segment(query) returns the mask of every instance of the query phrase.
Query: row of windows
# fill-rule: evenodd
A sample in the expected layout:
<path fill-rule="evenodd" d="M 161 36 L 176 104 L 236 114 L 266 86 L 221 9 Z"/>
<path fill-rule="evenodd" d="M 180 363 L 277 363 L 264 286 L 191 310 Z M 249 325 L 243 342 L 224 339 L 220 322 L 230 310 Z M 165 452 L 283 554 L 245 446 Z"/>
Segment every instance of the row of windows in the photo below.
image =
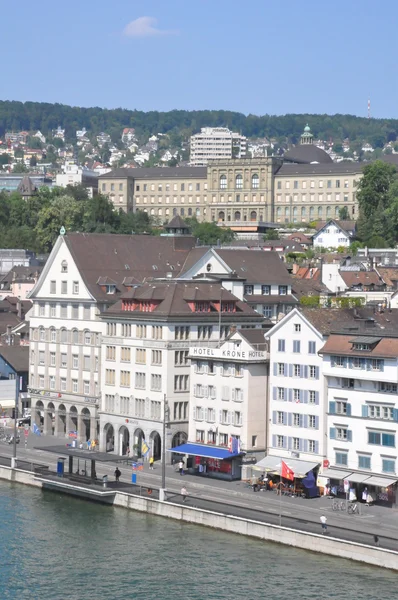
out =
<path fill-rule="evenodd" d="M 310 194 L 303 193 L 301 194 L 291 194 L 293 195 L 286 194 L 284 197 L 280 194 L 276 195 L 276 203 L 279 204 L 285 202 L 286 204 L 290 203 L 309 202 L 311 203 L 316 202 L 323 202 L 325 199 L 327 203 L 333 202 L 340 202 L 349 203 L 350 197 L 348 193 L 343 194 L 337 193 L 334 194 L 330 193 L 325 194 L 321 193 L 317 194 L 310 193 Z M 355 194 L 353 194 L 352 198 L 355 202 Z"/>
<path fill-rule="evenodd" d="M 390 433 L 386 433 L 374 431 L 367 431 L 367 443 L 371 445 L 377 445 L 387 447 L 395 447 L 395 434 Z M 342 427 L 331 427 L 329 431 L 329 435 L 330 439 L 336 439 L 336 440 L 352 442 L 352 431 L 346 427 L 340 426 Z"/>
<path fill-rule="evenodd" d="M 396 459 L 382 459 L 382 472 L 395 474 L 396 470 Z M 371 456 L 365 455 L 358 455 L 358 469 L 371 470 Z M 342 466 L 348 466 L 348 453 L 340 451 L 335 453 L 335 464 Z"/>
<path fill-rule="evenodd" d="M 292 364 L 278 363 L 274 363 L 274 375 L 284 376 L 288 377 L 292 377 L 309 379 L 319 379 L 319 368 L 315 366 L 310 365 Z"/>
<path fill-rule="evenodd" d="M 272 435 L 272 446 L 275 448 L 280 448 L 302 452 L 315 453 L 315 454 L 319 453 L 319 442 L 315 440 L 311 440 L 297 437 L 290 437 L 283 435 Z"/>
<path fill-rule="evenodd" d="M 227 377 L 243 377 L 243 372 L 242 365 L 238 363 L 230 363 L 226 362 L 216 363 L 213 361 L 196 361 L 194 364 L 194 372 L 200 374 L 204 373 L 206 374 L 215 375 L 220 368 L 221 371 L 221 375 Z"/>
<path fill-rule="evenodd" d="M 342 187 L 346 188 L 346 189 L 350 187 L 350 180 L 343 180 L 343 186 L 341 186 L 341 182 L 340 178 L 335 180 L 326 180 L 326 186 L 324 186 L 324 180 L 318 180 L 318 187 L 321 188 L 327 187 L 329 190 L 333 187 L 338 188 Z M 299 180 L 293 180 L 293 189 L 299 189 Z M 309 185 L 310 188 L 313 189 L 316 187 L 316 180 L 310 180 Z M 301 185 L 302 189 L 307 189 L 307 180 L 301 180 Z M 285 182 L 285 189 L 291 189 L 291 183 L 288 179 Z M 277 181 L 277 189 L 282 189 L 282 181 Z"/>
<path fill-rule="evenodd" d="M 207 196 L 187 196 L 189 197 L 181 196 L 172 196 L 174 197 L 167 196 L 165 197 L 161 196 L 155 197 L 157 196 L 135 196 L 135 204 L 172 204 L 185 204 L 187 199 L 187 204 L 192 204 L 196 202 L 196 204 L 207 204 Z"/>
<path fill-rule="evenodd" d="M 308 217 L 323 216 L 323 214 L 330 217 L 333 215 L 338 217 L 341 207 L 337 205 L 335 207 L 329 206 L 324 207 L 322 206 L 309 206 L 308 211 L 306 206 L 299 207 L 295 206 L 292 207 L 288 206 L 284 207 L 278 206 L 276 208 L 276 217 L 280 218 L 284 217 L 288 218 L 293 217 L 303 217 L 310 216 Z M 355 212 L 355 207 L 352 207 L 352 214 L 356 213 Z M 317 241 L 320 242 L 319 238 Z"/>
<path fill-rule="evenodd" d="M 336 377 L 338 378 L 329 378 L 328 383 L 329 387 L 334 388 L 336 387 L 346 389 L 357 389 L 363 391 L 364 387 L 368 382 L 363 382 L 360 380 L 352 378 Z M 393 394 L 397 394 L 397 384 L 393 383 L 377 381 L 373 381 L 373 388 L 379 392 Z"/>
<path fill-rule="evenodd" d="M 235 189 L 243 189 L 244 185 L 243 186 L 244 182 L 242 174 L 237 174 L 235 178 Z M 224 175 L 220 175 L 219 184 L 220 189 L 224 190 L 228 188 L 228 183 L 227 176 L 223 174 Z M 258 174 L 253 174 L 251 177 L 251 189 L 259 189 L 259 178 Z"/>
<path fill-rule="evenodd" d="M 273 411 L 272 418 L 273 424 L 282 425 L 305 428 L 319 429 L 319 417 L 315 415 L 310 415 L 298 413 L 291 413 L 280 411 Z"/>
<path fill-rule="evenodd" d="M 227 425 L 242 426 L 243 422 L 243 414 L 241 411 L 237 411 L 219 410 L 219 423 L 223 425 Z M 206 421 L 212 423 L 216 423 L 216 410 L 212 408 L 206 408 L 199 406 L 195 406 L 193 409 L 193 419 L 197 421 Z"/>
<path fill-rule="evenodd" d="M 150 379 L 150 389 L 153 391 L 161 391 L 162 387 L 162 376 L 159 374 L 151 374 Z M 134 387 L 137 389 L 146 389 L 146 374 L 141 372 L 135 372 L 135 382 Z M 131 387 L 131 375 L 132 375 L 130 371 L 120 370 L 120 387 Z M 116 371 L 113 369 L 105 369 L 105 385 L 116 385 Z"/>
<path fill-rule="evenodd" d="M 219 433 L 218 436 L 219 442 L 218 440 L 218 445 L 227 447 L 229 443 L 229 437 L 230 437 L 228 433 Z M 196 433 L 196 442 L 202 443 L 206 443 L 206 438 L 205 431 L 197 428 Z M 217 433 L 212 431 L 207 431 L 207 443 L 213 444 L 217 444 Z M 240 439 L 240 436 L 234 434 L 234 438 Z M 252 436 L 252 439 L 256 439 L 256 436 Z M 254 442 L 253 446 L 257 445 Z"/>
<path fill-rule="evenodd" d="M 216 386 L 212 385 L 207 385 L 198 384 L 194 385 L 193 396 L 201 398 L 208 398 L 213 400 L 217 399 L 217 390 Z M 243 395 L 243 389 L 239 388 L 235 388 L 231 389 L 227 386 L 222 386 L 221 391 L 221 400 L 226 401 L 231 400 L 235 402 L 242 402 L 244 398 Z"/>
<path fill-rule="evenodd" d="M 359 357 L 352 357 L 348 358 L 341 356 L 331 356 L 331 367 L 347 368 L 377 371 L 384 371 L 384 360 L 380 359 L 365 358 Z"/>
<path fill-rule="evenodd" d="M 64 295 L 68 294 L 68 283 L 71 283 L 66 280 L 64 280 L 60 282 L 60 293 Z M 70 290 L 73 295 L 78 295 L 79 293 L 79 281 L 73 281 Z M 50 294 L 54 296 L 57 292 L 57 281 L 55 280 L 51 280 L 50 283 Z"/>
<path fill-rule="evenodd" d="M 280 387 L 273 387 L 273 400 L 287 401 L 292 402 L 301 402 L 311 404 L 319 404 L 319 392 L 314 390 L 307 390 L 295 389 Z"/>
<path fill-rule="evenodd" d="M 146 399 L 127 397 L 122 396 L 119 398 L 112 394 L 105 394 L 105 411 L 108 412 L 115 413 L 142 418 L 148 418 L 160 421 L 162 418 L 162 403 L 158 401 Z"/>
<path fill-rule="evenodd" d="M 75 320 L 80 319 L 87 320 L 91 320 L 91 308 L 89 305 L 60 303 L 38 303 L 35 308 L 36 316 L 45 317 L 62 318 L 66 319 L 71 318 Z"/>
<path fill-rule="evenodd" d="M 88 330 L 81 331 L 74 329 L 70 331 L 65 328 L 58 330 L 54 328 L 46 329 L 42 327 L 31 330 L 31 338 L 33 341 L 37 341 L 57 343 L 66 343 L 90 345 L 99 345 L 100 341 L 100 335 L 97 333 L 93 333 Z"/>
<path fill-rule="evenodd" d="M 29 379 L 29 384 L 32 388 L 37 387 L 41 389 L 58 390 L 62 392 L 81 394 L 88 396 L 95 395 L 93 396 L 98 396 L 98 382 L 91 383 L 89 379 L 84 380 L 65 377 L 61 377 L 53 375 L 47 377 L 43 375 L 38 375 L 36 380 L 34 373 L 31 373 Z"/>
<path fill-rule="evenodd" d="M 167 192 L 171 190 L 171 184 L 167 183 L 165 184 L 160 183 L 156 184 L 136 184 L 136 192 L 144 191 L 144 192 L 149 190 L 154 191 L 157 189 L 158 192 L 162 192 L 163 190 Z M 201 185 L 200 182 L 188 183 L 188 186 L 184 183 L 176 184 L 178 183 L 173 183 L 173 191 L 178 191 L 179 188 L 181 192 L 182 191 L 201 191 Z M 206 190 L 207 188 L 207 182 L 203 182 L 203 189 Z"/>
<path fill-rule="evenodd" d="M 293 340 L 292 345 L 292 353 L 301 353 L 301 348 L 302 348 L 300 340 Z M 307 346 L 308 354 L 316 354 L 316 341 L 309 341 Z M 286 339 L 278 339 L 278 352 L 286 352 Z M 295 324 L 295 332 L 300 332 L 301 328 L 301 324 Z"/>
<path fill-rule="evenodd" d="M 80 368 L 86 371 L 98 371 L 99 361 L 99 357 L 87 355 L 79 356 L 78 354 L 74 354 L 50 352 L 49 355 L 49 366 L 54 367 L 78 369 Z M 38 358 L 38 365 L 43 366 L 47 365 L 46 352 L 40 350 L 37 354 Z M 31 364 L 34 365 L 36 360 L 36 354 L 34 350 L 31 350 Z"/>

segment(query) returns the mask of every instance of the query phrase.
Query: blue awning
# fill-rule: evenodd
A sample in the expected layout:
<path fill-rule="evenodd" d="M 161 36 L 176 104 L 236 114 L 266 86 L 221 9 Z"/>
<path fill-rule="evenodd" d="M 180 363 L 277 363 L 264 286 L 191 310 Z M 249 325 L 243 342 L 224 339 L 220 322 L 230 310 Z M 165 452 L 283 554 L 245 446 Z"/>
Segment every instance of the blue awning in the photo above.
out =
<path fill-rule="evenodd" d="M 185 454 L 208 458 L 212 458 L 220 460 L 226 460 L 234 458 L 242 455 L 244 453 L 232 453 L 226 448 L 215 447 L 211 445 L 207 445 L 191 443 L 187 443 L 173 448 L 168 449 L 168 451 L 180 454 Z"/>

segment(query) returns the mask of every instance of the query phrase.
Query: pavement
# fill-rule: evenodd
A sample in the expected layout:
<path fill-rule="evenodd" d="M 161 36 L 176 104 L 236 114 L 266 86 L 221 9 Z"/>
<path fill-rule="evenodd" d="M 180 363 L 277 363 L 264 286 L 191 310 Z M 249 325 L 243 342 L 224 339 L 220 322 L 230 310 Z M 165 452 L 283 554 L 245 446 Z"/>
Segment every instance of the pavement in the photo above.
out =
<path fill-rule="evenodd" d="M 374 544 L 374 534 L 379 537 L 380 546 L 398 551 L 398 513 L 396 509 L 380 506 L 367 506 L 360 504 L 360 515 L 351 515 L 344 512 L 336 512 L 332 510 L 332 500 L 326 497 L 308 499 L 278 495 L 274 492 L 255 492 L 242 481 L 231 482 L 190 475 L 180 476 L 175 466 L 166 465 L 166 480 L 167 496 L 170 501 L 179 503 L 183 502 L 180 493 L 183 484 L 188 492 L 187 505 L 209 510 L 317 533 L 321 532 L 320 516 L 327 516 L 328 535 L 367 544 Z M 17 447 L 17 457 L 29 463 L 48 465 L 50 470 L 56 471 L 57 456 L 40 448 L 58 445 L 64 440 L 50 436 L 37 436 L 30 433 L 25 447 L 22 429 L 20 443 Z M 161 465 L 158 461 L 150 471 L 148 462 L 144 464 L 144 469 L 137 472 L 137 486 L 131 486 L 132 467 L 124 464 L 117 465 L 122 473 L 118 489 L 146 495 L 148 489 L 153 490 L 152 497 L 158 497 L 157 489 L 161 484 Z M 96 463 L 97 476 L 108 475 L 110 481 L 114 482 L 114 471 L 117 466 L 113 463 Z M 0 441 L 0 457 L 12 457 L 13 447 Z M 85 467 L 80 459 L 80 469 Z M 89 459 L 96 452 L 87 454 Z M 89 463 L 86 469 L 89 473 Z"/>

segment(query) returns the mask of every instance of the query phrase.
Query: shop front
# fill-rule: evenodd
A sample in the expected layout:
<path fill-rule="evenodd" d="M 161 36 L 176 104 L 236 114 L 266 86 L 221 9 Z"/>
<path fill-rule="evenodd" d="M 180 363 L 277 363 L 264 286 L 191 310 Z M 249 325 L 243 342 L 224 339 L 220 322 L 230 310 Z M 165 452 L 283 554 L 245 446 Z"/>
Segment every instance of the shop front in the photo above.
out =
<path fill-rule="evenodd" d="M 253 469 L 267 473 L 267 475 L 282 493 L 305 496 L 307 498 L 315 497 L 319 495 L 319 491 L 316 483 L 317 471 L 319 467 L 319 463 L 286 457 L 266 456 L 254 465 Z"/>
<path fill-rule="evenodd" d="M 168 451 L 180 456 L 184 464 L 184 472 L 200 476 L 221 479 L 230 481 L 241 479 L 242 458 L 245 453 L 239 452 L 231 452 L 228 448 L 192 443 L 186 443 L 168 450 Z"/>
<path fill-rule="evenodd" d="M 397 480 L 391 478 L 379 476 L 370 476 L 369 473 L 361 473 L 345 471 L 341 471 L 337 469 L 327 468 L 318 476 L 318 485 L 322 491 L 324 490 L 334 496 L 347 498 L 351 501 L 361 501 L 371 505 L 375 503 L 391 507 L 395 507 L 397 503 Z"/>

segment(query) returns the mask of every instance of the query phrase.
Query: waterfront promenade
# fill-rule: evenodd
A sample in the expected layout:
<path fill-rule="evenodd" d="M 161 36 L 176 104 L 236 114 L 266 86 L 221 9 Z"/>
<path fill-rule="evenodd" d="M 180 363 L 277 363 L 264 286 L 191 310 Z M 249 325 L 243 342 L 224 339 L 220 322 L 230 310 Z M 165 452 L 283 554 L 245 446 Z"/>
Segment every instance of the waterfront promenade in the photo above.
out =
<path fill-rule="evenodd" d="M 166 484 L 169 500 L 178 503 L 182 501 L 180 494 L 181 486 L 185 485 L 189 494 L 187 505 L 278 525 L 295 528 L 313 533 L 320 533 L 320 515 L 327 516 L 330 534 L 339 538 L 374 545 L 373 535 L 378 535 L 382 547 L 398 550 L 398 533 L 397 510 L 379 506 L 368 507 L 361 505 L 361 515 L 350 515 L 343 512 L 333 512 L 331 500 L 323 497 L 309 500 L 284 496 L 280 497 L 273 492 L 254 492 L 241 481 L 228 482 L 189 475 L 180 476 L 173 466 L 168 465 L 166 469 Z M 29 435 L 27 449 L 22 443 L 18 445 L 17 454 L 20 460 L 48 465 L 50 470 L 56 471 L 57 456 L 49 453 L 44 448 L 55 444 L 59 445 L 60 440 L 53 437 L 41 437 Z M 148 488 L 153 488 L 153 497 L 157 497 L 156 488 L 160 488 L 161 478 L 161 463 L 156 463 L 153 471 L 149 470 L 149 465 L 145 463 L 144 470 L 137 472 L 137 483 L 144 491 Z M 139 488 L 131 485 L 132 468 L 126 464 L 119 467 L 122 472 L 121 480 L 119 485 L 128 491 L 137 493 Z M 110 482 L 114 481 L 115 464 L 96 463 L 97 476 L 108 475 Z M 0 442 L 0 457 L 12 456 L 12 446 Z M 87 454 L 88 460 L 92 454 Z"/>

